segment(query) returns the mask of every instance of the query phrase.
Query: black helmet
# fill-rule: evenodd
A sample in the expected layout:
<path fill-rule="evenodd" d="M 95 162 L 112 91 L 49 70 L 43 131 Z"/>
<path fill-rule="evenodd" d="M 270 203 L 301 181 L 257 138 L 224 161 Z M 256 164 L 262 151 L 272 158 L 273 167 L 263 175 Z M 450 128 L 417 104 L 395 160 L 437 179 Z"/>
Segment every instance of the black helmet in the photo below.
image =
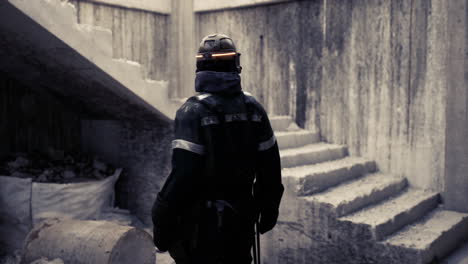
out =
<path fill-rule="evenodd" d="M 242 69 L 240 65 L 240 56 L 241 54 L 236 51 L 236 48 L 232 40 L 229 36 L 222 34 L 213 34 L 205 37 L 201 41 L 197 56 L 197 71 L 207 71 L 230 72 L 236 72 L 240 73 Z"/>

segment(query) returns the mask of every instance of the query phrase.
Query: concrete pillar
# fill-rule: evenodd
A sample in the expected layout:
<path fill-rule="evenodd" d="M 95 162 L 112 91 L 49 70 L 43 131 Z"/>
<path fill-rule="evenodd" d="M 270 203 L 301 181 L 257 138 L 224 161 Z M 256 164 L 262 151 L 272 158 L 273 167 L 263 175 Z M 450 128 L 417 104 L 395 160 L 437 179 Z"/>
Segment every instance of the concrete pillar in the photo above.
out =
<path fill-rule="evenodd" d="M 193 0 L 172 0 L 172 10 L 170 22 L 170 33 L 168 45 L 170 49 L 170 55 L 168 59 L 170 67 L 169 73 L 172 81 L 170 95 L 173 98 L 180 98 L 187 97 L 194 93 L 195 62 L 195 57 L 197 49 L 193 44 L 197 42 L 194 39 L 194 23 Z"/>
<path fill-rule="evenodd" d="M 449 35 L 448 43 L 449 41 L 447 64 L 447 99 L 446 116 L 447 124 L 446 129 L 445 181 L 444 200 L 447 209 L 464 212 L 468 212 L 468 93 L 467 89 L 468 81 L 468 66 L 467 62 L 468 58 L 468 5 L 466 0 L 452 0 L 448 2 L 450 15 L 448 27 Z"/>

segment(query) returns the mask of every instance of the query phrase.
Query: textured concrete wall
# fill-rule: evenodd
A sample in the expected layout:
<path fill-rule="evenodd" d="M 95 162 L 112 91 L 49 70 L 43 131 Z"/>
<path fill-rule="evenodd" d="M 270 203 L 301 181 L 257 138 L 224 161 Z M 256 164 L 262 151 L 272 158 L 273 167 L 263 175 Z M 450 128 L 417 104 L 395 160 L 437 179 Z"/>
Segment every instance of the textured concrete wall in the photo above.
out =
<path fill-rule="evenodd" d="M 171 10 L 171 1 L 169 0 L 127 0 L 88 0 L 86 1 L 112 5 L 135 9 L 139 9 L 144 10 L 156 12 L 164 14 L 170 14 Z"/>
<path fill-rule="evenodd" d="M 270 4 L 275 3 L 291 1 L 295 0 L 194 0 L 194 11 L 197 12 L 211 11 L 215 10 L 228 9 L 242 7 Z"/>
<path fill-rule="evenodd" d="M 450 209 L 464 212 L 468 212 L 467 194 L 468 186 L 468 83 L 468 1 L 451 1 L 449 5 L 449 46 L 448 63 L 448 81 L 447 112 L 446 148 L 445 173 L 446 177 L 445 182 L 445 204 Z"/>
<path fill-rule="evenodd" d="M 446 61 L 446 20 L 448 16 L 446 5 L 443 1 L 403 1 L 348 1 L 345 7 L 341 1 L 327 1 L 326 39 L 324 45 L 322 90 L 320 102 L 320 120 L 322 136 L 326 140 L 337 143 L 348 144 L 351 154 L 367 156 L 376 160 L 381 170 L 407 176 L 412 184 L 420 187 L 443 190 L 445 135 Z"/>
<path fill-rule="evenodd" d="M 170 33 L 167 38 L 170 45 L 168 46 L 170 57 L 169 63 L 170 67 L 170 76 L 171 80 L 170 89 L 170 96 L 173 98 L 182 98 L 189 97 L 194 94 L 194 82 L 196 65 L 195 56 L 198 46 L 193 46 L 188 43 L 194 43 L 194 25 L 193 0 L 172 0 L 172 12 L 170 18 Z"/>
<path fill-rule="evenodd" d="M 242 54 L 241 61 L 244 67 L 242 76 L 244 89 L 253 92 L 266 107 L 270 114 L 288 114 L 293 116 L 300 125 L 312 130 L 320 130 L 323 140 L 348 145 L 352 155 L 360 155 L 375 159 L 382 171 L 407 176 L 412 185 L 442 191 L 445 171 L 445 152 L 447 77 L 446 71 L 448 48 L 447 36 L 448 5 L 446 1 L 404 0 L 352 1 L 300 1 L 222 11 L 197 13 L 197 38 L 213 32 L 222 32 L 231 35 Z"/>
<path fill-rule="evenodd" d="M 0 156 L 16 152 L 45 151 L 50 148 L 68 151 L 76 151 L 80 150 L 80 117 L 65 104 L 61 102 L 49 94 L 39 93 L 26 87 L 16 80 L 11 78 L 0 71 Z"/>
<path fill-rule="evenodd" d="M 119 180 L 116 184 L 116 202 L 119 207 L 129 209 L 134 213 L 146 224 L 151 224 L 151 208 L 157 193 L 163 185 L 165 178 L 169 175 L 170 167 L 172 131 L 172 125 L 164 122 L 155 122 L 147 123 L 127 121 L 107 120 L 83 120 L 82 124 L 83 146 L 85 150 L 98 154 L 116 166 L 122 167 L 125 169 Z"/>
<path fill-rule="evenodd" d="M 320 86 L 320 72 L 321 39 L 322 1 L 294 1 L 294 2 L 214 12 L 196 13 L 196 46 L 203 36 L 216 32 L 228 34 L 233 38 L 238 49 L 242 53 L 241 62 L 243 67 L 242 78 L 243 89 L 252 93 L 263 103 L 270 114 L 281 115 L 290 115 L 296 118 L 302 126 L 308 115 L 316 116 L 315 107 L 311 107 L 309 111 L 305 111 L 305 105 L 316 106 L 317 100 L 315 96 Z M 311 122 L 308 128 L 317 129 L 317 125 Z"/>
<path fill-rule="evenodd" d="M 79 23 L 102 27 L 111 30 L 113 35 L 113 57 L 117 59 L 124 59 L 137 62 L 143 65 L 142 69 L 145 75 L 148 79 L 159 80 L 169 80 L 167 62 L 168 64 L 168 51 L 169 43 L 167 42 L 169 31 L 168 27 L 169 21 L 169 16 L 162 14 L 146 11 L 131 9 L 84 1 L 72 0 L 71 2 L 76 6 L 78 14 Z"/>

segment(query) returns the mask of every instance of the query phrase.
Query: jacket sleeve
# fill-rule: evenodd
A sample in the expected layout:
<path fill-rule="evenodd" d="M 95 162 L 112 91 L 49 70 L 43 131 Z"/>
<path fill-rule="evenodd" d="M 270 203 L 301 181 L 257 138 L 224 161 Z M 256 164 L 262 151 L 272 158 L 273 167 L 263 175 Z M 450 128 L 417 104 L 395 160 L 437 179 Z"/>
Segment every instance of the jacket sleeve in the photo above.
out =
<path fill-rule="evenodd" d="M 259 232 L 264 233 L 272 229 L 275 225 L 277 220 L 281 198 L 283 194 L 284 188 L 282 184 L 281 173 L 281 164 L 278 145 L 267 115 L 265 112 L 262 117 L 258 148 L 256 175 L 256 180 L 254 186 L 254 195 L 260 215 Z"/>
<path fill-rule="evenodd" d="M 189 207 L 197 189 L 204 159 L 205 148 L 200 139 L 200 122 L 197 114 L 192 104 L 188 102 L 182 106 L 176 114 L 175 125 L 175 136 L 172 142 L 172 170 L 161 190 L 158 194 L 157 198 L 153 206 L 152 213 L 154 236 L 154 242 L 158 249 L 162 251 L 168 250 L 177 229 L 177 217 L 184 209 Z"/>

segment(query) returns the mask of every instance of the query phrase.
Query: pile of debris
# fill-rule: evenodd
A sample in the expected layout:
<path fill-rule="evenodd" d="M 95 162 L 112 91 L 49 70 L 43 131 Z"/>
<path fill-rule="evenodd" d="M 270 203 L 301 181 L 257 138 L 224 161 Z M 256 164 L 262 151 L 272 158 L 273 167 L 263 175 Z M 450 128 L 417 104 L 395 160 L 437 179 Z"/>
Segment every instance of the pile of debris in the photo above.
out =
<path fill-rule="evenodd" d="M 0 162 L 0 176 L 9 176 L 23 178 L 32 178 L 32 182 L 65 183 L 87 181 L 91 179 L 101 180 L 109 176 L 113 175 L 116 169 L 103 161 L 99 158 L 81 153 L 64 153 L 63 151 L 49 150 L 46 154 L 36 153 L 18 153 L 6 158 Z"/>

